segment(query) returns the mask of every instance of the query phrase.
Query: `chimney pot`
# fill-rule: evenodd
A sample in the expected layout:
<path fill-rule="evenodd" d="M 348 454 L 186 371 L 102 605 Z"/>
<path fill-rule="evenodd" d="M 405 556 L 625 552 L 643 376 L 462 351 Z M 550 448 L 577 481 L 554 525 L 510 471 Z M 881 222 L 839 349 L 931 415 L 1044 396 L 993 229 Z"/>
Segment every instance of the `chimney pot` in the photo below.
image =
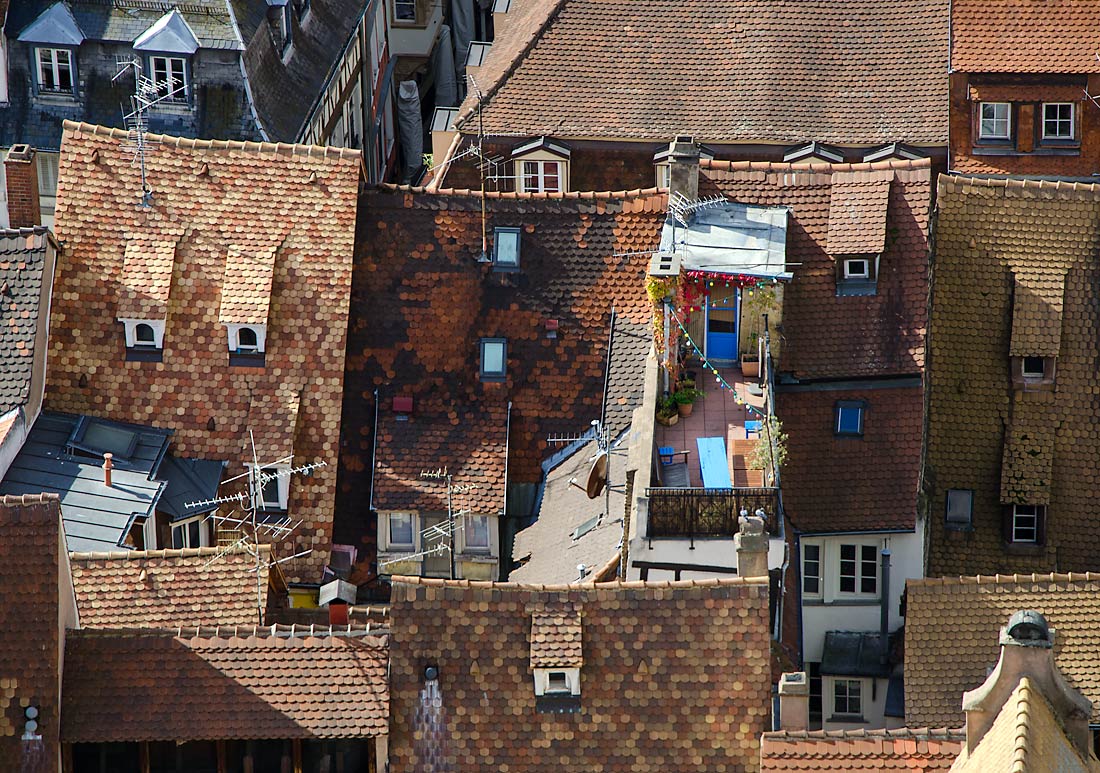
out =
<path fill-rule="evenodd" d="M 779 684 L 780 720 L 780 729 L 786 731 L 803 731 L 808 730 L 809 720 L 809 682 L 806 672 L 792 672 L 782 674 Z"/>
<path fill-rule="evenodd" d="M 681 135 L 676 137 L 670 145 L 669 161 L 670 165 L 670 194 L 679 194 L 689 200 L 694 200 L 698 199 L 699 179 L 700 145 L 690 136 Z"/>
<path fill-rule="evenodd" d="M 104 474 L 104 485 L 108 487 L 112 486 L 113 454 L 109 452 L 104 454 L 104 462 L 103 466 Z"/>
<path fill-rule="evenodd" d="M 734 538 L 737 560 L 738 576 L 745 577 L 768 576 L 768 558 L 769 538 L 764 528 L 765 522 L 761 517 L 742 515 L 739 519 L 739 531 Z"/>

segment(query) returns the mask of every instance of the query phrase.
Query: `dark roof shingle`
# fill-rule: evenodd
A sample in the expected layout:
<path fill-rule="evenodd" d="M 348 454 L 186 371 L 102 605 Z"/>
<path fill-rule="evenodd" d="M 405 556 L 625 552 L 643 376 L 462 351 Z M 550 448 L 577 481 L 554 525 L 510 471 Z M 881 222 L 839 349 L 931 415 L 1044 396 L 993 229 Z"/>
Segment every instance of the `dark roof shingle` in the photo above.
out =
<path fill-rule="evenodd" d="M 34 361 L 44 356 L 44 351 L 37 351 L 36 340 L 40 337 L 39 318 L 45 307 L 41 305 L 43 293 L 43 277 L 49 254 L 54 248 L 49 231 L 42 226 L 34 229 L 0 230 L 0 416 L 24 404 L 29 400 Z M 49 290 L 47 281 L 46 294 L 48 299 Z"/>

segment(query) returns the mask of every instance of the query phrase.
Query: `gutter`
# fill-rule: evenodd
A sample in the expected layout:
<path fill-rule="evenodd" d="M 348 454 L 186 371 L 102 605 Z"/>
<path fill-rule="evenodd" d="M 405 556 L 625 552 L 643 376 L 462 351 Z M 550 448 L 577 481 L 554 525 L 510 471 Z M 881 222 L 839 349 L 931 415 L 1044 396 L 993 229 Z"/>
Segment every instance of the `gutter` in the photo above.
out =
<path fill-rule="evenodd" d="M 368 509 L 372 511 L 374 510 L 373 500 L 375 487 L 376 461 L 376 455 L 378 431 L 379 399 L 379 391 L 376 387 L 374 391 L 374 424 L 372 434 L 371 478 L 371 485 Z"/>

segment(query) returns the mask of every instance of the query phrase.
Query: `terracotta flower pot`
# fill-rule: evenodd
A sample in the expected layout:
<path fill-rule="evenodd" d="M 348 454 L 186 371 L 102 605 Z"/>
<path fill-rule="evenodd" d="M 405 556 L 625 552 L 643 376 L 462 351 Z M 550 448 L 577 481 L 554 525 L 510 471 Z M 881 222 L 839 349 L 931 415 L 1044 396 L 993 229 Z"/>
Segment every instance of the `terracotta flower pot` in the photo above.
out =
<path fill-rule="evenodd" d="M 689 417 L 692 413 L 693 407 L 693 403 L 680 403 L 677 407 L 679 416 L 684 418 Z"/>

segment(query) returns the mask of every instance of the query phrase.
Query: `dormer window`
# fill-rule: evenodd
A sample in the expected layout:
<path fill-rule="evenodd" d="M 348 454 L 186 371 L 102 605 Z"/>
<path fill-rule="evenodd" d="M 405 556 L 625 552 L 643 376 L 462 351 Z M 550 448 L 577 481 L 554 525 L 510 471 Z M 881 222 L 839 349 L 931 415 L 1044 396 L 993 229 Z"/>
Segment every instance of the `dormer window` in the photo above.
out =
<path fill-rule="evenodd" d="M 151 361 L 158 362 L 162 361 L 163 343 L 165 324 L 165 320 L 154 320 L 120 319 L 124 326 L 126 353 L 126 359 L 134 361 Z"/>
<path fill-rule="evenodd" d="M 258 482 L 260 494 L 258 504 L 263 511 L 286 511 L 288 507 L 290 478 L 288 465 L 274 465 L 261 468 Z"/>
<path fill-rule="evenodd" d="M 565 671 L 552 671 L 547 671 L 546 677 L 547 681 L 545 690 L 546 694 L 572 694 L 572 690 L 570 685 L 569 674 Z"/>
<path fill-rule="evenodd" d="M 265 363 L 267 325 L 271 299 L 275 254 L 275 248 L 253 250 L 247 253 L 235 246 L 230 246 L 227 251 L 222 286 L 222 293 L 219 320 L 226 328 L 230 366 L 251 367 L 263 367 Z"/>
<path fill-rule="evenodd" d="M 266 325 L 254 324 L 226 324 L 231 366 L 254 367 L 262 367 L 265 363 L 266 339 Z"/>
<path fill-rule="evenodd" d="M 157 96 L 167 102 L 186 103 L 189 97 L 189 85 L 187 77 L 187 61 L 181 57 L 150 56 L 150 77 L 157 92 Z"/>
<path fill-rule="evenodd" d="M 37 83 L 39 93 L 71 95 L 75 93 L 74 60 L 73 52 L 67 49 L 51 48 L 35 48 L 35 52 Z"/>
<path fill-rule="evenodd" d="M 568 163 L 572 151 L 563 144 L 544 137 L 519 147 L 513 151 L 512 158 L 515 170 L 517 191 L 523 193 L 555 193 L 568 191 Z"/>
<path fill-rule="evenodd" d="M 1042 140 L 1053 140 L 1072 141 L 1075 137 L 1074 103 L 1044 103 L 1042 107 L 1043 111 L 1042 134 Z"/>
<path fill-rule="evenodd" d="M 1011 102 L 981 102 L 979 108 L 980 112 L 979 139 L 986 140 L 1009 140 L 1011 136 Z"/>
<path fill-rule="evenodd" d="M 66 3 L 56 1 L 23 29 L 18 38 L 30 51 L 35 93 L 45 95 L 74 95 L 76 91 L 76 51 L 85 39 L 84 34 Z"/>
<path fill-rule="evenodd" d="M 133 48 L 146 56 L 147 75 L 157 90 L 157 96 L 165 102 L 185 104 L 189 102 L 191 88 L 189 81 L 189 59 L 199 48 L 197 36 L 177 8 L 173 9 L 159 18 L 154 24 L 134 40 Z"/>

